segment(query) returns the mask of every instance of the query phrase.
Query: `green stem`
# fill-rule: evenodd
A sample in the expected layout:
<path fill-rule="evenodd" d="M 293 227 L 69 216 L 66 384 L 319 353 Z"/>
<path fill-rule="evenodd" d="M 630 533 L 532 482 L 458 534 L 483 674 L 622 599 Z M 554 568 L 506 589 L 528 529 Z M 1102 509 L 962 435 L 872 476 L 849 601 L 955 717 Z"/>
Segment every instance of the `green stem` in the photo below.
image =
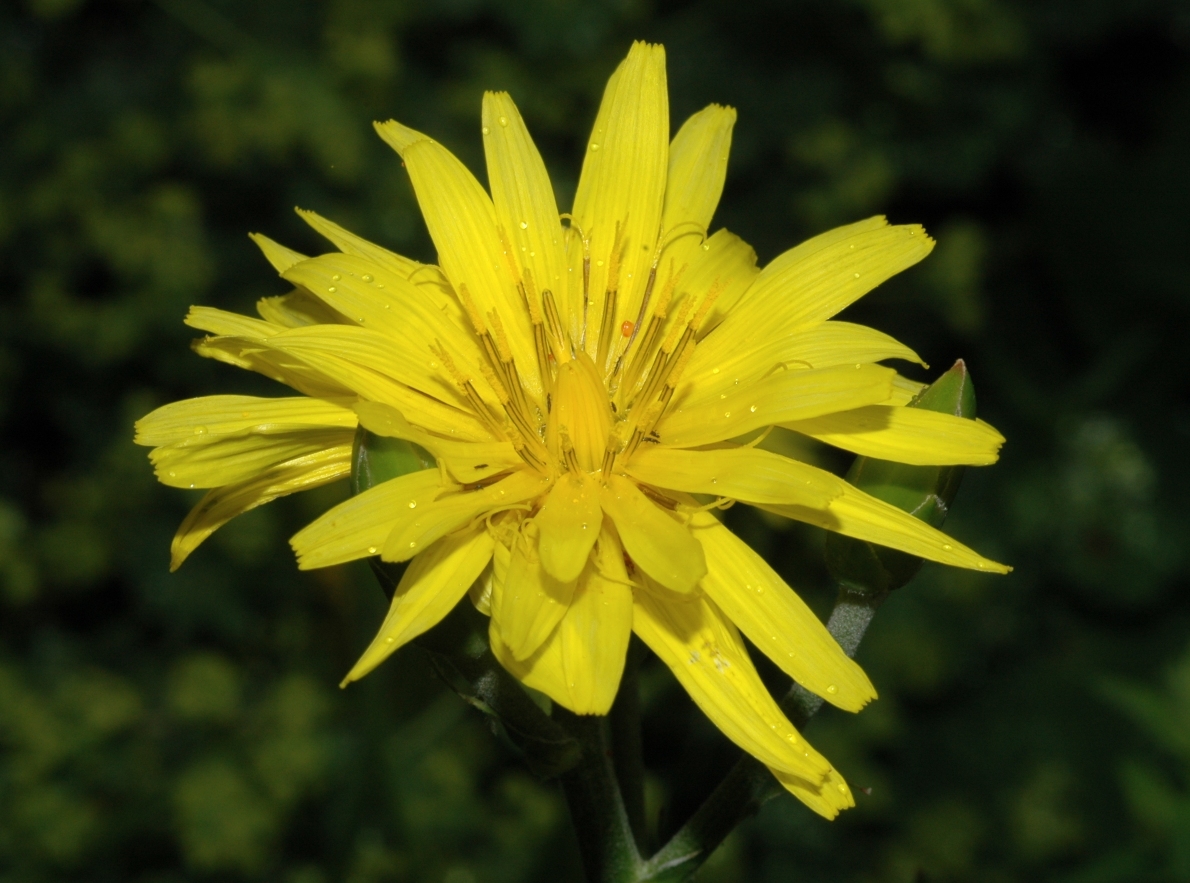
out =
<path fill-rule="evenodd" d="M 738 824 L 757 812 L 764 803 L 781 793 L 781 787 L 765 766 L 750 756 L 744 754 L 697 811 L 661 849 L 645 863 L 640 881 L 655 883 L 678 883 L 689 879 Z M 888 593 L 865 595 L 842 588 L 826 626 L 849 657 L 854 655 L 877 609 Z M 824 700 L 795 683 L 780 704 L 796 727 L 803 728 L 822 706 Z"/>
<path fill-rule="evenodd" d="M 644 777 L 641 725 L 641 707 L 639 689 L 639 665 L 647 651 L 645 645 L 633 636 L 619 690 L 608 719 L 613 766 L 637 849 L 643 853 L 650 848 L 645 808 Z"/>
<path fill-rule="evenodd" d="M 553 717 L 580 744 L 582 753 L 578 763 L 559 777 L 570 811 L 588 883 L 634 883 L 640 879 L 641 862 L 634 835 L 620 790 L 614 766 L 607 718 L 596 716 L 577 716 L 555 704 Z"/>

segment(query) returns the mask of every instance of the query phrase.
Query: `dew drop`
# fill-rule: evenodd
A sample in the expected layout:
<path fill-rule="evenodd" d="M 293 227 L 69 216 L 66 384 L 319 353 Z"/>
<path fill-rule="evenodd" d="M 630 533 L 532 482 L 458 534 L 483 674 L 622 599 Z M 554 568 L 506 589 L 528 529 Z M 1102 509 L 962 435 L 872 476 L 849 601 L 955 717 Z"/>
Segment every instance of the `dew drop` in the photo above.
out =
<path fill-rule="evenodd" d="M 203 435 L 207 433 L 207 427 L 200 425 L 194 428 L 194 435 Z"/>
<path fill-rule="evenodd" d="M 845 794 L 847 790 L 845 785 L 841 783 L 837 785 L 837 787 L 840 792 Z"/>
<path fill-rule="evenodd" d="M 717 478 L 713 477 L 711 480 L 712 485 L 713 484 L 717 484 Z"/>
<path fill-rule="evenodd" d="M 717 367 L 712 370 L 712 374 L 716 375 L 720 373 L 720 368 Z"/>
<path fill-rule="evenodd" d="M 860 274 L 858 272 L 853 274 L 856 279 L 860 278 Z"/>
<path fill-rule="evenodd" d="M 948 543 L 944 543 L 941 548 L 945 551 L 951 551 L 953 547 L 952 545 Z"/>
<path fill-rule="evenodd" d="M 604 265 L 604 260 L 600 259 L 596 261 L 596 265 L 600 267 Z"/>
<path fill-rule="evenodd" d="M 506 127 L 508 124 L 508 119 L 504 116 L 500 116 L 498 119 L 499 124 L 503 127 Z"/>
<path fill-rule="evenodd" d="M 417 543 L 415 542 L 417 541 L 410 541 L 409 546 L 410 549 L 416 548 Z"/>
<path fill-rule="evenodd" d="M 730 418 L 731 416 L 731 412 L 729 411 L 724 413 L 724 417 L 726 418 Z"/>
<path fill-rule="evenodd" d="M 341 275 L 336 273 L 332 277 L 332 281 L 338 281 L 341 279 Z"/>
<path fill-rule="evenodd" d="M 485 136 L 490 134 L 490 128 L 486 126 L 483 126 L 481 130 L 483 135 L 485 135 Z"/>
<path fill-rule="evenodd" d="M 413 509 L 415 509 L 417 505 L 417 501 L 415 500 L 410 500 L 408 504 L 408 508 Z"/>
<path fill-rule="evenodd" d="M 377 546 L 368 546 L 368 553 L 371 555 L 375 555 L 378 551 Z"/>
<path fill-rule="evenodd" d="M 788 741 L 793 744 L 796 744 L 798 740 L 796 735 L 792 733 L 787 735 Z"/>
<path fill-rule="evenodd" d="M 750 407 L 750 412 L 754 414 L 757 410 L 757 404 L 756 406 L 755 404 Z"/>
<path fill-rule="evenodd" d="M 384 304 L 384 309 L 388 310 L 391 309 L 391 305 L 387 303 Z"/>
<path fill-rule="evenodd" d="M 361 277 L 362 281 L 366 283 L 371 283 L 373 280 L 373 276 L 369 274 L 363 274 Z"/>
<path fill-rule="evenodd" d="M 196 486 L 195 485 L 194 483 L 190 483 L 188 487 L 192 489 Z"/>
<path fill-rule="evenodd" d="M 377 287 L 378 289 L 382 289 L 385 287 L 383 283 L 377 283 Z"/>
<path fill-rule="evenodd" d="M 760 595 L 764 594 L 766 588 L 762 585 L 758 585 L 756 588 L 756 594 Z"/>
<path fill-rule="evenodd" d="M 519 225 L 522 230 L 527 229 L 529 225 L 527 221 L 522 220 Z"/>
<path fill-rule="evenodd" d="M 700 247 L 705 251 L 709 251 L 710 249 L 710 245 L 706 243 L 705 243 Z"/>
<path fill-rule="evenodd" d="M 329 286 L 328 288 L 328 292 L 333 293 L 337 292 L 337 288 L 334 286 Z"/>
<path fill-rule="evenodd" d="M 172 470 L 171 469 L 168 473 L 169 477 L 171 477 L 171 478 L 176 476 L 176 472 Z"/>
<path fill-rule="evenodd" d="M 836 685 L 831 684 L 826 687 L 828 693 L 833 695 L 837 693 L 838 689 Z"/>
<path fill-rule="evenodd" d="M 587 530 L 588 528 L 588 524 L 586 523 L 582 523 L 581 528 L 583 530 Z"/>
<path fill-rule="evenodd" d="M 591 143 L 590 148 L 591 152 L 596 152 L 600 149 L 600 145 L 597 143 Z"/>

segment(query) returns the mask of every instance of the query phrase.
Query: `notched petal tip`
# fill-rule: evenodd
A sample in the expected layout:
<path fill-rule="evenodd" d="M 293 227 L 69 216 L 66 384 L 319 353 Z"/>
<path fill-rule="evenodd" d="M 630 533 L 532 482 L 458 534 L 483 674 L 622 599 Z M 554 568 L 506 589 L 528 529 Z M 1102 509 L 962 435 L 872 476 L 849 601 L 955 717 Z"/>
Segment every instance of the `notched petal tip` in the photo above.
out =
<path fill-rule="evenodd" d="M 393 119 L 382 122 L 374 121 L 373 126 L 378 135 L 402 157 L 405 150 L 415 142 L 423 140 L 433 140 L 424 134 L 401 124 Z"/>

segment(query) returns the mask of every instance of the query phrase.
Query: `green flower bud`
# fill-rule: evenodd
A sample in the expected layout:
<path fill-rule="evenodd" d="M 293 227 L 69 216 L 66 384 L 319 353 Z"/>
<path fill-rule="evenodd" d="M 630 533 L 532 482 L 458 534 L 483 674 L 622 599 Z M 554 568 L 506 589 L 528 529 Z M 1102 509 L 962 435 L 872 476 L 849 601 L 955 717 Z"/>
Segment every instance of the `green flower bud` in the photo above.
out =
<path fill-rule="evenodd" d="M 959 487 L 964 470 L 963 466 L 913 466 L 862 456 L 856 458 L 845 478 L 854 486 L 909 513 L 935 527 L 943 524 Z M 825 552 L 827 566 L 838 583 L 849 591 L 871 596 L 881 596 L 908 583 L 922 566 L 923 559 L 893 549 L 830 532 L 827 538 Z M 972 419 L 977 415 L 973 385 L 964 362 L 960 359 L 954 366 L 921 392 L 907 407 L 922 408 Z"/>

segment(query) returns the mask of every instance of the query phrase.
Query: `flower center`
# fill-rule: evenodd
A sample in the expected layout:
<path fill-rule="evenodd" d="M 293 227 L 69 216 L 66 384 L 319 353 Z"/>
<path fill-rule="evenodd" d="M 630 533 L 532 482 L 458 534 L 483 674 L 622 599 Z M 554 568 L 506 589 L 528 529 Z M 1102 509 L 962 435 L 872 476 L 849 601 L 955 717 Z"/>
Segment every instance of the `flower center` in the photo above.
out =
<path fill-rule="evenodd" d="M 567 468 L 575 472 L 593 473 L 601 467 L 612 424 L 612 415 L 607 391 L 594 363 L 585 352 L 579 351 L 574 358 L 558 366 L 553 385 L 552 404 L 549 415 L 547 436 L 550 453 L 555 463 L 565 463 Z"/>
<path fill-rule="evenodd" d="M 696 345 L 696 335 L 722 288 L 717 281 L 705 294 L 678 290 L 684 269 L 670 266 L 666 281 L 658 287 L 658 271 L 664 244 L 674 237 L 662 237 L 643 288 L 636 319 L 618 319 L 620 261 L 623 245 L 619 224 L 608 262 L 607 286 L 600 310 L 590 310 L 590 241 L 582 237 L 583 257 L 581 316 L 563 316 L 551 290 L 537 290 L 530 270 L 520 267 L 502 230 L 507 268 L 529 318 L 542 396 L 529 391 L 512 356 L 503 323 L 496 309 L 483 316 L 464 284 L 455 291 L 480 344 L 479 370 L 492 394 L 482 396 L 473 379 L 456 367 L 440 343 L 431 348 L 475 412 L 496 437 L 508 439 L 524 462 L 550 476 L 565 472 L 610 474 L 617 459 L 628 459 L 642 442 L 658 440 L 655 428 L 673 396 L 683 370 Z M 577 341 L 564 329 L 579 328 Z M 679 300 L 676 313 L 669 313 L 675 298 Z M 572 224 L 567 233 L 583 236 Z"/>

